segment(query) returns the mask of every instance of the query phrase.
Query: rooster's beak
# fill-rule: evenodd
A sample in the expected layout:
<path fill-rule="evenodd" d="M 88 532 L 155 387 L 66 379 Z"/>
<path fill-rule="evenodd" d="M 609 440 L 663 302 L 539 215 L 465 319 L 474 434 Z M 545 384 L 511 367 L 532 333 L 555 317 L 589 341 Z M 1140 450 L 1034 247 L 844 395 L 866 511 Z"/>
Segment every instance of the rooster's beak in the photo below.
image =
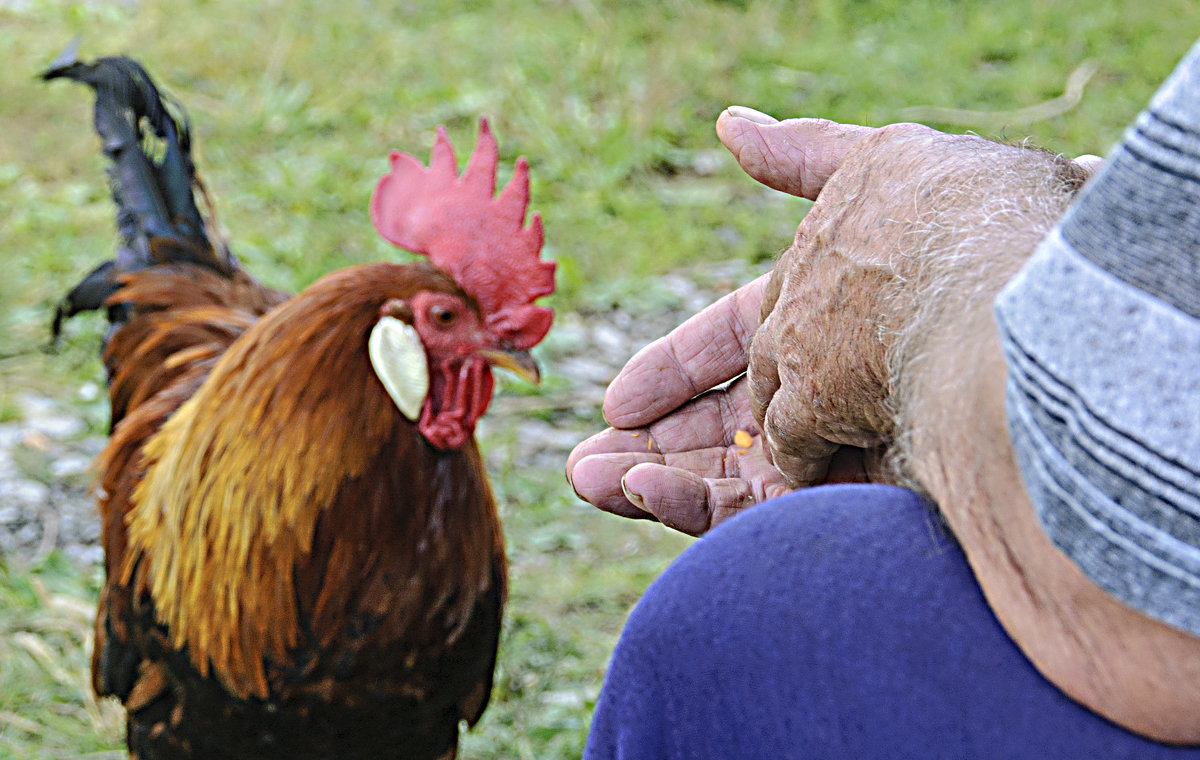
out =
<path fill-rule="evenodd" d="M 540 370 L 529 351 L 507 348 L 505 349 L 482 349 L 478 353 L 486 359 L 492 366 L 508 370 L 523 379 L 534 384 L 540 384 Z"/>

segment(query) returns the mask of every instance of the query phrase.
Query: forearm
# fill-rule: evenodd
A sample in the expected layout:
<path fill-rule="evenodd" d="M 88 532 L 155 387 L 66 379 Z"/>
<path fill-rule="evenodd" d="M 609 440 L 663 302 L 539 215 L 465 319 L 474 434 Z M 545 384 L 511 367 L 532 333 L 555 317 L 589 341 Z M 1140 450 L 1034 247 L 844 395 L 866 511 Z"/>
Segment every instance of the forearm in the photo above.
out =
<path fill-rule="evenodd" d="M 953 429 L 976 415 L 980 399 L 974 397 L 986 366 L 1003 379 L 1004 365 L 993 366 L 999 360 L 993 306 L 997 292 L 1022 268 L 1040 241 L 1064 213 L 1089 174 L 1082 167 L 1042 151 L 983 143 L 970 171 L 934 176 L 929 184 L 939 187 L 935 195 L 913 198 L 914 215 L 897 235 L 894 269 L 906 274 L 894 281 L 883 307 L 889 401 L 893 422 L 892 466 L 899 477 L 918 490 L 929 488 L 917 471 L 922 459 L 929 459 L 939 442 L 927 438 Z"/>
<path fill-rule="evenodd" d="M 1011 177 L 999 191 L 1034 201 L 1000 214 L 987 211 L 988 202 L 956 204 L 957 221 L 932 220 L 942 232 L 931 237 L 945 250 L 926 250 L 906 303 L 919 304 L 898 330 L 889 355 L 898 457 L 902 472 L 937 503 L 967 555 L 998 618 L 1035 665 L 1063 691 L 1121 725 L 1162 740 L 1200 742 L 1200 641 L 1131 609 L 1090 581 L 1047 537 L 1032 506 L 1014 457 L 1005 410 L 1007 374 L 992 306 L 995 293 L 1012 277 L 1072 197 L 1059 186 L 1039 184 L 1035 177 Z"/>
<path fill-rule="evenodd" d="M 946 331 L 950 359 L 930 375 L 932 385 L 956 388 L 946 399 L 946 413 L 932 415 L 914 444 L 910 470 L 937 504 L 968 557 L 991 607 L 1010 635 L 1040 671 L 1067 694 L 1120 725 L 1161 740 L 1186 743 L 1200 742 L 1200 641 L 1127 607 L 1089 580 L 1046 536 L 1029 500 L 1013 456 L 1004 413 L 1004 365 L 995 332 L 962 336 L 972 348 L 962 352 L 964 342 L 952 339 L 957 330 Z"/>

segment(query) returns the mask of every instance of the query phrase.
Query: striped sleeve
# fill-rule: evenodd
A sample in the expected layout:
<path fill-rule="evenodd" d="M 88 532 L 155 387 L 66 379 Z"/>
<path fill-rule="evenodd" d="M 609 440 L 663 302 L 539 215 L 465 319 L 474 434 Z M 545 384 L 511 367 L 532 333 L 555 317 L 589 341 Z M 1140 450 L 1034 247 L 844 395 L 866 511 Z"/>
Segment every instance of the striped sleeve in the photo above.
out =
<path fill-rule="evenodd" d="M 1011 437 L 1029 496 L 1049 537 L 1098 585 L 1144 613 L 1200 637 L 1200 44 L 1196 45 L 1133 125 L 1100 174 L 1084 189 L 1078 201 L 996 300 L 996 315 L 1008 369 L 1007 410 Z"/>

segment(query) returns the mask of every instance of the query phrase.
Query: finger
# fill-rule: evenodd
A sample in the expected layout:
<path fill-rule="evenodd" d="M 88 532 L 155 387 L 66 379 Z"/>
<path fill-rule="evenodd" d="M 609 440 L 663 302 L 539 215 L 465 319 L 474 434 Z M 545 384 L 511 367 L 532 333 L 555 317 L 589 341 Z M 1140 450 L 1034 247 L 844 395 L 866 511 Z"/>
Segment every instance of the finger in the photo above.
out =
<path fill-rule="evenodd" d="M 847 151 L 862 139 L 874 132 L 872 128 L 810 118 L 779 121 L 753 110 L 738 106 L 730 106 L 719 116 L 716 128 L 718 137 L 750 176 L 771 188 L 814 201 L 828 178 L 840 165 Z"/>
<path fill-rule="evenodd" d="M 790 388 L 782 388 L 770 401 L 763 420 L 763 432 L 770 459 L 790 488 L 798 488 L 826 482 L 832 457 L 839 448 L 839 444 L 829 440 L 816 432 L 815 423 L 806 415 L 807 424 L 797 426 L 797 420 L 806 402 L 799 400 Z"/>
<path fill-rule="evenodd" d="M 762 421 L 761 434 L 764 439 L 765 457 L 790 487 L 797 488 L 822 482 L 829 466 L 829 457 L 838 446 L 818 436 L 809 411 L 812 405 L 799 395 L 793 387 L 783 387 L 778 372 L 779 364 L 776 352 L 782 343 L 771 338 L 768 328 L 764 327 L 764 332 L 759 333 L 752 347 L 747 378 L 748 395 L 753 416 Z"/>
<path fill-rule="evenodd" d="M 690 535 L 698 536 L 725 519 L 754 505 L 756 501 L 750 481 L 735 478 L 707 479 L 687 470 L 653 464 L 641 464 L 631 469 L 625 476 L 624 486 L 629 499 L 635 504 L 658 518 L 663 524 Z"/>
<path fill-rule="evenodd" d="M 1083 168 L 1092 176 L 1096 173 L 1105 165 L 1105 159 L 1099 156 L 1092 154 L 1083 154 L 1072 160 Z"/>
<path fill-rule="evenodd" d="M 647 448 L 654 448 L 668 454 L 712 447 L 727 447 L 733 445 L 741 432 L 755 437 L 759 431 L 750 410 L 750 402 L 744 376 L 726 389 L 705 392 L 667 416 L 651 424 L 646 430 L 648 435 Z"/>
<path fill-rule="evenodd" d="M 606 511 L 628 511 L 620 501 L 627 496 L 622 489 L 622 481 L 627 471 L 641 464 L 656 464 L 690 471 L 703 478 L 748 477 L 752 475 L 766 480 L 765 475 L 769 474 L 774 482 L 776 474 L 752 459 L 747 464 L 742 457 L 734 456 L 728 447 L 716 446 L 673 453 L 641 451 L 619 451 L 591 454 L 578 460 L 568 474 L 568 480 L 581 498 Z"/>
<path fill-rule="evenodd" d="M 671 455 L 710 448 L 723 448 L 733 445 L 741 432 L 755 436 L 759 432 L 750 413 L 748 396 L 744 392 L 744 385 L 735 384 L 728 389 L 712 391 L 702 394 L 672 413 L 646 427 L 620 429 L 610 428 L 592 436 L 576 446 L 568 456 L 567 465 L 568 478 L 579 460 L 594 455 L 620 453 L 651 453 Z"/>
<path fill-rule="evenodd" d="M 758 324 L 762 293 L 767 281 L 766 274 L 728 295 L 692 317 L 666 336 L 643 348 L 625 366 L 609 386 L 604 398 L 604 415 L 611 426 L 618 428 L 632 428 L 648 424 L 676 409 L 701 392 L 725 382 L 745 371 L 747 346 Z"/>
<path fill-rule="evenodd" d="M 622 489 L 622 481 L 628 471 L 638 464 L 649 462 L 662 463 L 661 455 L 626 452 L 620 453 L 590 455 L 578 460 L 568 471 L 568 479 L 578 496 L 600 509 L 621 516 L 639 519 L 655 519 L 653 515 L 631 502 Z"/>
<path fill-rule="evenodd" d="M 609 428 L 579 443 L 568 456 L 566 467 L 566 474 L 569 481 L 573 481 L 573 473 L 578 463 L 588 457 L 601 454 L 620 453 L 649 453 L 653 448 L 653 444 L 649 442 L 648 433 L 645 429 L 629 430 L 620 430 Z"/>
<path fill-rule="evenodd" d="M 743 379 L 726 389 L 705 393 L 648 427 L 625 430 L 610 428 L 578 444 L 567 457 L 566 477 L 581 498 L 604 510 L 629 516 L 633 506 L 624 503 L 619 481 L 626 470 L 640 463 L 653 462 L 691 470 L 705 477 L 726 477 L 737 474 L 769 481 L 781 480 L 766 460 L 749 407 L 749 400 Z"/>

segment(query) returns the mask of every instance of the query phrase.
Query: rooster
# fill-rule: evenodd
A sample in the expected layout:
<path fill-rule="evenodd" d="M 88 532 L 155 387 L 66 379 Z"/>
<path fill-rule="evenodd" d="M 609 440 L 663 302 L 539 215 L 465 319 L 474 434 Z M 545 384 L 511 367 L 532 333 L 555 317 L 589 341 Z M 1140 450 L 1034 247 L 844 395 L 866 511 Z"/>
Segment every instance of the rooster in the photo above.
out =
<path fill-rule="evenodd" d="M 429 258 L 418 263 L 375 263 L 337 270 L 292 297 L 265 287 L 245 272 L 216 231 L 211 205 L 192 163 L 188 123 L 163 98 L 141 64 L 120 56 L 83 64 L 70 51 L 42 75 L 84 82 L 95 91 L 95 125 L 106 153 L 121 242 L 117 254 L 67 294 L 54 325 L 82 310 L 106 309 L 111 325 L 101 354 L 108 374 L 113 429 L 97 464 L 106 576 L 99 600 L 92 665 L 93 688 L 125 703 L 129 754 L 138 758 L 454 758 L 461 721 L 474 726 L 489 701 L 506 586 L 506 560 L 499 517 L 472 432 L 492 396 L 494 366 L 537 382 L 538 369 L 528 352 L 549 330 L 553 312 L 533 302 L 553 291 L 553 264 L 539 259 L 543 233 L 538 214 L 526 225 L 528 163 L 519 159 L 512 180 L 495 196 L 497 144 L 484 120 L 473 156 L 460 177 L 446 132 L 439 129 L 428 166 L 396 152 L 370 203 L 372 221 L 385 239 Z"/>

